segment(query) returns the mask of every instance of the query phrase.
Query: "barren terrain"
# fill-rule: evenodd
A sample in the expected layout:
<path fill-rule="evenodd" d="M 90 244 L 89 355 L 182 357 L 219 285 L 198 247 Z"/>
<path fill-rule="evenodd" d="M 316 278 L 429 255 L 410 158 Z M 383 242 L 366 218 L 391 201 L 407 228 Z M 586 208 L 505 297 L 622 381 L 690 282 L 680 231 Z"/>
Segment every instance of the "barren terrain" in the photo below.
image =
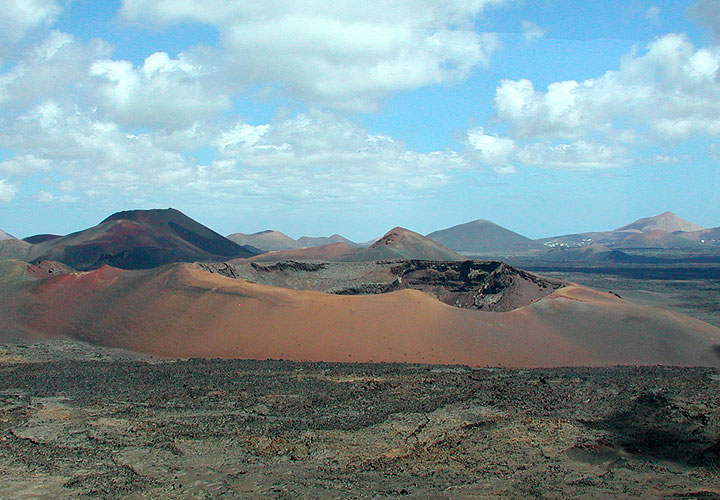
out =
<path fill-rule="evenodd" d="M 719 370 L 702 368 L 637 367 L 519 370 L 420 365 L 301 363 L 278 361 L 207 360 L 159 361 L 64 341 L 4 344 L 0 350 L 0 498 L 26 499 L 113 498 L 320 498 L 422 498 L 445 499 L 497 498 L 720 498 L 720 415 Z"/>

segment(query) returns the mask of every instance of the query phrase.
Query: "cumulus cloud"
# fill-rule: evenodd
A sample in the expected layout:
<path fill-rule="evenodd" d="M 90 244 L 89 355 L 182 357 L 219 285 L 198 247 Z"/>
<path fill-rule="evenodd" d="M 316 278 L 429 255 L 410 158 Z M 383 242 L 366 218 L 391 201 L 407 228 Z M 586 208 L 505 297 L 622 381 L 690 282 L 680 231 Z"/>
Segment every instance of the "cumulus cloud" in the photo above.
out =
<path fill-rule="evenodd" d="M 414 195 L 417 190 L 435 188 L 449 181 L 449 176 L 453 171 L 470 168 L 470 163 L 461 154 L 454 152 L 440 152 L 420 153 L 409 150 L 402 144 L 387 136 L 373 134 L 353 123 L 330 113 L 316 111 L 302 114 L 276 123 L 254 126 L 239 122 L 219 136 L 215 144 L 218 149 L 219 159 L 215 164 L 237 167 L 245 180 L 253 182 L 256 189 L 266 192 L 285 193 L 288 197 L 309 198 L 343 198 L 349 201 L 380 197 L 405 197 Z M 265 185 L 257 185 L 260 179 Z"/>
<path fill-rule="evenodd" d="M 72 203 L 77 201 L 77 197 L 70 195 L 56 195 L 47 191 L 38 191 L 34 196 L 35 201 L 42 203 L 51 203 L 55 202 L 66 203 Z"/>
<path fill-rule="evenodd" d="M 545 30 L 535 23 L 524 19 L 521 23 L 522 32 L 525 40 L 532 43 L 544 37 L 547 30 Z"/>
<path fill-rule="evenodd" d="M 68 34 L 55 31 L 34 46 L 8 71 L 0 74 L 0 103 L 5 111 L 18 109 L 28 105 L 34 105 L 39 100 L 44 99 L 51 95 L 62 96 L 66 99 L 71 99 L 74 91 L 83 88 L 88 82 L 88 69 L 93 62 L 99 58 L 109 57 L 111 52 L 109 45 L 97 39 L 85 44 Z"/>
<path fill-rule="evenodd" d="M 176 147 L 174 136 L 194 136 L 197 125 L 170 133 L 151 131 L 133 134 L 91 112 L 79 112 L 54 101 L 45 101 L 10 121 L 0 122 L 0 147 L 11 147 L 24 153 L 0 163 L 0 173 L 11 178 L 42 171 L 51 165 L 54 175 L 48 190 L 35 194 L 34 200 L 44 202 L 69 202 L 84 197 L 104 198 L 120 194 L 146 199 L 160 192 L 179 195 L 235 199 L 250 196 L 263 199 L 269 204 L 323 200 L 351 202 L 415 197 L 421 192 L 435 189 L 450 182 L 454 172 L 469 169 L 472 165 L 462 154 L 450 151 L 422 153 L 410 150 L 393 138 L 372 133 L 348 120 L 327 112 L 313 111 L 268 124 L 252 125 L 239 121 L 215 131 L 210 144 L 216 151 L 216 159 L 201 164 Z M 65 195 L 56 195 L 52 191 L 71 192 Z"/>
<path fill-rule="evenodd" d="M 213 83 L 213 70 L 186 53 L 181 53 L 177 59 L 172 59 L 166 52 L 158 52 L 147 57 L 141 67 L 135 68 L 129 61 L 104 59 L 93 62 L 88 73 L 93 77 L 95 101 L 106 115 L 118 123 L 130 127 L 161 127 L 177 129 L 185 128 L 196 121 L 214 117 L 230 108 L 230 97 L 221 93 Z"/>
<path fill-rule="evenodd" d="M 24 176 L 31 175 L 38 172 L 42 172 L 50 170 L 51 166 L 51 162 L 46 159 L 37 157 L 31 154 L 27 154 L 6 159 L 0 162 L 0 175 L 15 176 Z"/>
<path fill-rule="evenodd" d="M 512 139 L 496 135 L 486 134 L 482 127 L 477 127 L 468 131 L 467 142 L 474 150 L 476 157 L 484 163 L 496 166 L 507 164 L 516 151 L 517 148 L 515 143 Z"/>
<path fill-rule="evenodd" d="M 720 0 L 700 0 L 697 4 L 690 8 L 690 13 L 701 23 L 707 26 L 711 29 L 714 36 L 717 40 L 720 40 Z"/>
<path fill-rule="evenodd" d="M 17 192 L 19 188 L 6 179 L 0 179 L 0 202 L 5 203 L 9 203 L 14 199 Z"/>
<path fill-rule="evenodd" d="M 617 168 L 628 165 L 626 151 L 620 147 L 582 140 L 568 143 L 553 144 L 548 142 L 540 142 L 531 144 L 523 148 L 518 155 L 518 159 L 525 164 L 554 169 L 576 171 L 589 171 L 593 170 Z"/>
<path fill-rule="evenodd" d="M 170 0 L 124 0 L 121 13 L 128 20 L 148 20 L 161 24 L 200 22 L 216 26 L 220 32 L 226 68 L 231 79 L 242 82 L 278 83 L 301 98 L 336 108 L 364 111 L 376 109 L 380 101 L 391 92 L 464 79 L 476 66 L 486 65 L 499 46 L 499 38 L 492 33 L 479 34 L 473 31 L 473 20 L 488 6 L 503 3 L 507 0 L 455 0 L 439 3 L 433 0 L 366 3 L 347 0 L 322 0 L 310 3 L 299 0 L 279 0 L 275 2 L 227 2 L 215 0 L 198 0 L 181 4 Z"/>
<path fill-rule="evenodd" d="M 684 35 L 670 34 L 657 39 L 649 45 L 645 54 L 625 57 L 618 70 L 610 71 L 599 77 L 579 82 L 574 80 L 551 83 L 545 91 L 537 90 L 530 80 L 503 80 L 496 90 L 495 103 L 498 118 L 510 124 L 512 134 L 520 137 L 579 138 L 592 133 L 609 133 L 623 129 L 615 124 L 622 121 L 627 129 L 650 127 L 654 133 L 665 139 L 681 140 L 695 133 L 720 135 L 720 81 L 718 77 L 720 65 L 720 47 L 697 49 Z"/>
<path fill-rule="evenodd" d="M 28 31 L 37 28 L 50 26 L 55 20 L 60 13 L 61 9 L 55 0 L 4 0 L 0 13 L 0 47 L 4 44 L 13 44 L 18 42 L 23 39 Z"/>

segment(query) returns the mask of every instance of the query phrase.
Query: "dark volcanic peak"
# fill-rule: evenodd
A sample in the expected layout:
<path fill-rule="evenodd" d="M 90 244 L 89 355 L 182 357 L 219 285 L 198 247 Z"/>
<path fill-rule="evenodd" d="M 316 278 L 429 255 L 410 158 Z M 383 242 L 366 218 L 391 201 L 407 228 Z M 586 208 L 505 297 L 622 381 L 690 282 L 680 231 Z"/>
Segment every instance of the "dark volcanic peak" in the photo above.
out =
<path fill-rule="evenodd" d="M 456 251 L 468 254 L 479 254 L 531 251 L 542 248 L 541 244 L 519 234 L 504 228 L 487 220 L 480 219 L 430 233 L 426 236 Z"/>
<path fill-rule="evenodd" d="M 255 251 L 240 246 L 174 209 L 160 210 L 135 210 L 119 212 L 107 218 L 97 226 L 62 237 L 46 241 L 32 246 L 28 256 L 30 261 L 51 260 L 61 262 L 79 270 L 94 269 L 106 264 L 125 269 L 152 268 L 173 262 L 212 261 L 255 255 Z"/>
<path fill-rule="evenodd" d="M 200 250 L 218 256 L 233 256 L 239 253 L 243 253 L 243 249 L 238 245 L 212 230 L 187 216 L 178 210 L 173 208 L 166 209 L 132 210 L 115 213 L 104 220 L 101 224 L 112 221 L 120 221 L 124 220 L 136 222 L 149 229 L 154 230 L 167 231 L 186 241 Z"/>
<path fill-rule="evenodd" d="M 652 217 L 641 218 L 630 224 L 620 227 L 615 231 L 634 231 L 649 232 L 659 230 L 671 233 L 679 231 L 687 232 L 694 231 L 699 231 L 706 228 L 683 219 L 671 212 L 667 211 Z"/>
<path fill-rule="evenodd" d="M 23 241 L 28 243 L 35 244 L 41 243 L 46 241 L 50 241 L 62 237 L 61 235 L 49 234 L 39 234 L 24 238 Z"/>

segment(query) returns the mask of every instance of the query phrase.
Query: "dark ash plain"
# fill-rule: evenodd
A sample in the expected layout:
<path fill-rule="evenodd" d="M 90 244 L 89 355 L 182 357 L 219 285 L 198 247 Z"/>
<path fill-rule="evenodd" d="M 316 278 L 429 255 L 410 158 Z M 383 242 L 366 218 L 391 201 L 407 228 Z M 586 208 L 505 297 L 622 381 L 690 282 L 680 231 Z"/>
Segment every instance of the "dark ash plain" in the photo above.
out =
<path fill-rule="evenodd" d="M 720 372 L 714 369 L 661 367 L 564 368 L 539 370 L 473 369 L 459 366 L 305 363 L 278 361 L 208 360 L 163 361 L 66 341 L 4 343 L 0 348 L 0 498 L 431 498 L 438 499 L 503 498 L 718 498 L 720 489 Z"/>

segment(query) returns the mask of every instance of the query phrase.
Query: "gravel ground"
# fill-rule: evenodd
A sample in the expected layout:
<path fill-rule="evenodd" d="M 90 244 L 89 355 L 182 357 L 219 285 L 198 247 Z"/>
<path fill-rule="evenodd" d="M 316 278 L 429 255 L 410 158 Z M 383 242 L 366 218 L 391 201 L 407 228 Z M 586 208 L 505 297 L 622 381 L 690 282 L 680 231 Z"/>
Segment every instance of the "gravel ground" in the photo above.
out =
<path fill-rule="evenodd" d="M 160 361 L 68 342 L 19 343 L 0 345 L 0 498 L 159 498 L 294 498 L 420 498 L 443 499 L 507 498 L 720 498 L 720 371 L 705 368 L 629 367 L 537 370 L 473 369 L 457 366 L 303 363 L 278 361 L 206 360 Z"/>

